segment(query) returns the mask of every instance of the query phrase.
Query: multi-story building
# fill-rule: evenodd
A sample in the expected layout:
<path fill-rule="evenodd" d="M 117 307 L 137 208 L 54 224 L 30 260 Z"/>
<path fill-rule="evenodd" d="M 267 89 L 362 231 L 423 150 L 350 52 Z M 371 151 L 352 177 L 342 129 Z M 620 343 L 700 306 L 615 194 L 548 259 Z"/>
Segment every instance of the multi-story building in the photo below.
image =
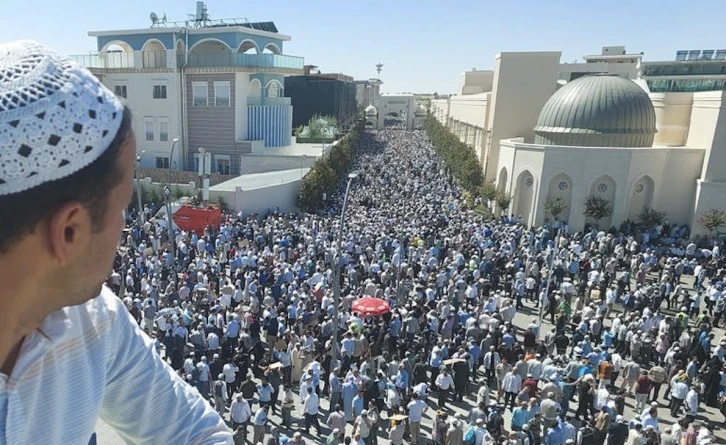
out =
<path fill-rule="evenodd" d="M 597 74 L 616 74 L 629 79 L 635 79 L 637 75 L 637 68 L 643 57 L 643 53 L 627 53 L 625 46 L 604 46 L 599 55 L 588 55 L 583 57 L 584 63 L 580 62 L 570 63 L 561 63 L 559 70 L 558 79 L 565 81 L 570 81 L 586 75 Z"/>
<path fill-rule="evenodd" d="M 304 58 L 283 54 L 283 44 L 291 38 L 279 32 L 273 22 L 250 22 L 245 19 L 210 20 L 203 2 L 197 2 L 197 12 L 186 22 L 164 23 L 152 14 L 152 27 L 141 29 L 96 31 L 88 33 L 97 40 L 97 53 L 74 57 L 94 73 L 133 110 L 138 152 L 145 152 L 140 163 L 145 167 L 198 169 L 200 146 L 212 154 L 212 171 L 224 174 L 240 174 L 241 155 L 269 147 L 290 146 L 292 134 L 292 108 L 290 99 L 284 96 L 285 75 L 302 74 Z"/>
<path fill-rule="evenodd" d="M 346 125 L 355 116 L 357 107 L 356 94 L 356 86 L 352 77 L 337 73 L 320 73 L 313 70 L 306 70 L 306 74 L 301 76 L 290 76 L 285 79 L 285 96 L 291 99 L 293 108 L 293 127 L 307 124 L 312 116 L 316 114 L 334 116 L 341 125 Z"/>
<path fill-rule="evenodd" d="M 677 51 L 675 61 L 647 61 L 641 63 L 639 74 L 647 83 L 649 90 L 654 93 L 677 92 L 686 92 L 690 93 L 706 91 L 721 91 L 726 90 L 726 50 L 687 50 Z"/>
<path fill-rule="evenodd" d="M 358 80 L 354 81 L 356 88 L 356 100 L 359 108 L 363 109 L 375 103 L 376 98 L 380 96 L 380 87 L 383 83 L 380 79 L 374 78 L 366 80 Z"/>

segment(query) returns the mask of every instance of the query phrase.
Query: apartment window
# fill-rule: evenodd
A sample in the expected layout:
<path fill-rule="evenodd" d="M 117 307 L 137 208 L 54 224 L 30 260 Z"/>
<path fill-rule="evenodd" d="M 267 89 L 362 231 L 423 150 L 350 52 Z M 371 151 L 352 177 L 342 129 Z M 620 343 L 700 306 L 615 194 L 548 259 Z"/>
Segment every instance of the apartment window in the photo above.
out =
<path fill-rule="evenodd" d="M 168 157 L 156 157 L 156 168 L 169 169 L 169 165 L 170 165 Z"/>
<path fill-rule="evenodd" d="M 163 84 L 158 84 L 153 86 L 153 99 L 166 99 L 167 97 L 167 86 Z"/>
<path fill-rule="evenodd" d="M 204 107 L 208 106 L 208 86 L 207 82 L 192 82 L 193 98 L 193 106 L 200 107 Z"/>
<path fill-rule="evenodd" d="M 230 101 L 231 91 L 230 82 L 214 82 L 215 96 L 215 106 L 220 107 L 230 107 Z"/>
<path fill-rule="evenodd" d="M 146 120 L 145 123 L 145 137 L 146 141 L 154 141 L 154 124 L 153 120 Z"/>
<path fill-rule="evenodd" d="M 168 129 L 168 122 L 166 121 L 160 121 L 159 124 L 159 140 L 163 142 L 169 140 Z"/>
<path fill-rule="evenodd" d="M 117 97 L 123 98 L 127 98 L 127 86 L 125 85 L 115 85 L 114 88 L 114 92 Z"/>
<path fill-rule="evenodd" d="M 216 172 L 223 175 L 230 175 L 230 155 L 215 155 Z"/>

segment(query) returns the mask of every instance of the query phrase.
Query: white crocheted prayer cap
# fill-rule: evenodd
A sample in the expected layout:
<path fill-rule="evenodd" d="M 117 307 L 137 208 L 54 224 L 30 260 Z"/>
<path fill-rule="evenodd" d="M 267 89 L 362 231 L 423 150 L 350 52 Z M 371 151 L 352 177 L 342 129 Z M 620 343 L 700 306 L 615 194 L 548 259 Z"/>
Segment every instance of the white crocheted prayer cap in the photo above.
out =
<path fill-rule="evenodd" d="M 115 137 L 123 118 L 123 104 L 95 76 L 75 62 L 33 41 L 19 41 L 0 45 L 0 196 L 21 192 L 70 175 L 89 165 L 107 149 Z"/>

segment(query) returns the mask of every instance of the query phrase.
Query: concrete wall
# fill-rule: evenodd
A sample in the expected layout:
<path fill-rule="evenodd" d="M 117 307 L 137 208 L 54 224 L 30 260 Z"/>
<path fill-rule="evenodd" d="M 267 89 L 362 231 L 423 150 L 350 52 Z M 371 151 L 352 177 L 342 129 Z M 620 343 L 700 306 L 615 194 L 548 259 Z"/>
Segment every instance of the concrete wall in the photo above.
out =
<path fill-rule="evenodd" d="M 495 179 L 499 155 L 499 143 L 503 138 L 522 137 L 530 141 L 534 135 L 534 127 L 541 108 L 555 90 L 561 52 L 556 52 L 507 52 L 496 55 L 494 78 L 489 117 L 487 128 L 492 130 L 490 141 L 484 157 L 484 173 L 487 180 Z"/>
<path fill-rule="evenodd" d="M 691 235 L 707 235 L 708 231 L 697 223 L 698 218 L 705 213 L 712 209 L 722 210 L 726 210 L 726 182 L 709 182 L 698 180 L 697 183 L 696 197 L 691 224 Z"/>
<path fill-rule="evenodd" d="M 507 190 L 514 196 L 513 203 L 516 199 L 516 189 L 517 179 L 522 172 L 529 170 L 536 179 L 535 184 L 539 190 L 531 223 L 539 225 L 543 223 L 545 214 L 544 206 L 552 179 L 564 173 L 572 180 L 572 205 L 569 222 L 573 230 L 581 230 L 585 223 L 584 210 L 584 200 L 598 184 L 603 177 L 610 178 L 614 183 L 615 191 L 607 190 L 611 197 L 614 209 L 611 221 L 612 225 L 620 225 L 628 216 L 629 204 L 632 197 L 634 184 L 647 175 L 654 181 L 653 208 L 667 212 L 668 221 L 690 224 L 692 219 L 693 205 L 696 193 L 696 186 L 705 150 L 684 148 L 599 148 L 550 146 L 522 143 L 521 139 L 501 141 L 502 147 L 498 175 L 503 167 L 508 170 Z"/>
<path fill-rule="evenodd" d="M 686 145 L 691 117 L 693 101 L 693 93 L 650 93 L 649 96 L 655 108 L 657 132 L 654 139 L 654 145 L 671 146 L 681 146 Z"/>
<path fill-rule="evenodd" d="M 448 117 L 481 128 L 486 128 L 487 120 L 487 104 L 490 93 L 479 93 L 481 94 L 462 96 L 454 96 L 450 98 L 449 111 Z"/>
<path fill-rule="evenodd" d="M 181 129 L 181 102 L 180 75 L 176 73 L 136 73 L 104 74 L 101 78 L 103 84 L 113 91 L 117 85 L 126 87 L 127 98 L 122 100 L 131 110 L 133 114 L 133 122 L 138 152 L 146 151 L 140 163 L 145 167 L 155 167 L 156 157 L 169 157 L 173 139 L 179 137 L 180 141 L 175 149 L 172 165 L 182 166 L 183 137 Z M 166 85 L 167 99 L 153 99 L 153 85 Z M 154 130 L 154 141 L 146 141 L 146 122 L 152 122 Z M 168 141 L 160 141 L 160 127 L 162 122 L 168 123 Z"/>
<path fill-rule="evenodd" d="M 300 180 L 291 182 L 252 190 L 243 190 L 238 186 L 235 191 L 220 191 L 210 190 L 210 200 L 215 203 L 220 195 L 222 196 L 231 209 L 235 212 L 243 211 L 243 215 L 248 215 L 253 213 L 264 214 L 270 210 L 291 211 L 297 211 L 296 202 L 300 187 Z"/>
<path fill-rule="evenodd" d="M 726 181 L 726 146 L 722 145 L 726 138 L 726 112 L 724 112 L 726 92 L 720 91 L 716 92 L 701 92 L 693 94 L 693 108 L 691 116 L 691 121 L 687 145 L 691 147 L 706 148 L 706 157 L 702 170 L 701 179 L 708 182 L 717 182 Z"/>
<path fill-rule="evenodd" d="M 307 168 L 311 167 L 318 157 L 308 156 L 304 157 L 300 156 L 276 156 L 254 155 L 243 155 L 241 161 L 241 174 L 264 173 L 264 172 L 288 170 L 298 168 Z"/>
<path fill-rule="evenodd" d="M 466 95 L 487 92 L 491 91 L 493 86 L 494 71 L 490 70 L 472 70 L 460 74 L 459 79 L 459 83 L 457 91 L 459 95 Z"/>

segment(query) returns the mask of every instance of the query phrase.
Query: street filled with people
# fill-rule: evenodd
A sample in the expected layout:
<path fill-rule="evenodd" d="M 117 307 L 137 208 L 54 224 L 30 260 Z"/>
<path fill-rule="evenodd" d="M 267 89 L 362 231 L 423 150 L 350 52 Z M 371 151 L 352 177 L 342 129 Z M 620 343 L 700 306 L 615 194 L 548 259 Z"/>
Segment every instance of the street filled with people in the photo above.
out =
<path fill-rule="evenodd" d="M 606 444 L 615 445 L 703 445 L 723 439 L 726 339 L 722 328 L 726 302 L 723 256 L 719 240 L 689 240 L 689 227 L 666 223 L 647 229 L 632 221 L 607 231 L 591 227 L 576 233 L 563 220 L 529 228 L 516 215 L 491 218 L 481 197 L 471 206 L 421 130 L 386 129 L 364 133 L 352 167 L 358 174 L 351 186 L 341 239 L 337 240 L 346 184 L 326 200 L 326 210 L 317 214 L 271 212 L 265 215 L 227 214 L 220 225 L 195 234 L 176 229 L 171 241 L 165 220 L 154 220 L 154 205 L 127 213 L 127 224 L 108 284 L 115 291 L 173 371 L 202 394 L 233 430 L 236 444 L 395 444 L 480 445 L 498 443 L 525 445 Z"/>

